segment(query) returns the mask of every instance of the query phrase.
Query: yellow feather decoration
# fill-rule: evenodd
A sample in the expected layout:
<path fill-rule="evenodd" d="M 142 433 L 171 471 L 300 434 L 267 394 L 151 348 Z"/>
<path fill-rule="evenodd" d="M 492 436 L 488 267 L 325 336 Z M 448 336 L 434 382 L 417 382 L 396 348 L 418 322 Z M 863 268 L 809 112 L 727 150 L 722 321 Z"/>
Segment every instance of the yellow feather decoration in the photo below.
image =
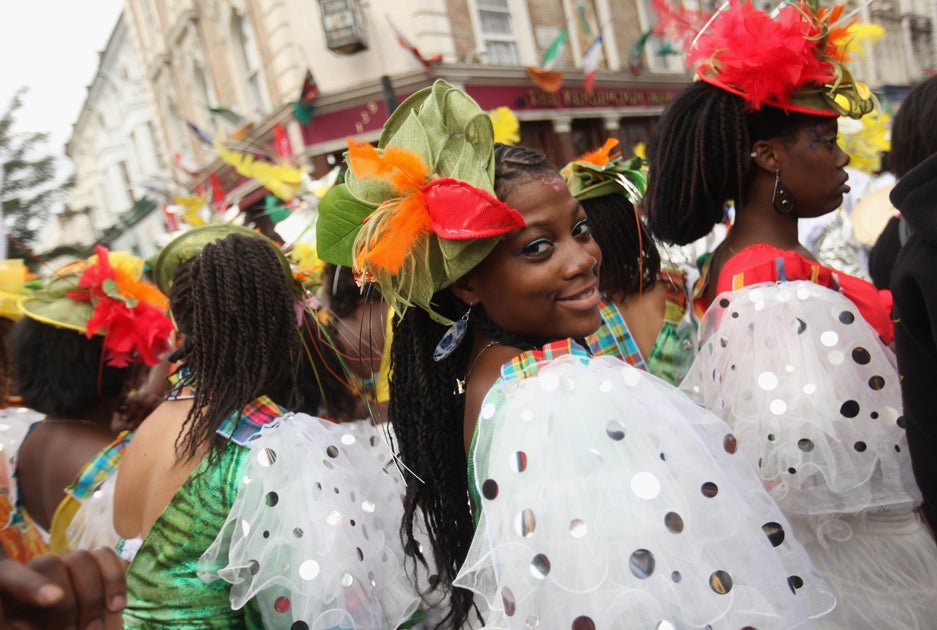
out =
<path fill-rule="evenodd" d="M 493 126 L 494 132 L 494 142 L 509 145 L 513 145 L 520 142 L 520 124 L 516 116 L 510 108 L 503 106 L 490 111 L 488 114 Z"/>
<path fill-rule="evenodd" d="M 249 153 L 226 148 L 216 139 L 215 148 L 222 160 L 233 167 L 242 176 L 256 180 L 259 184 L 283 201 L 289 201 L 296 197 L 300 189 L 303 173 L 303 169 L 289 165 L 279 165 L 259 160 Z"/>

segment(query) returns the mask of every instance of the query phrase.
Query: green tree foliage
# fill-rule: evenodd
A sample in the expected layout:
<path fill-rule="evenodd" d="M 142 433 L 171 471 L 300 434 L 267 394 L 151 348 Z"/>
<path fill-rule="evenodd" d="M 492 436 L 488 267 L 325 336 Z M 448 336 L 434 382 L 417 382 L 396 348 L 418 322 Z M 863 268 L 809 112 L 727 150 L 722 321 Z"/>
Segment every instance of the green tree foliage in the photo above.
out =
<path fill-rule="evenodd" d="M 37 244 L 37 240 L 50 215 L 52 208 L 64 200 L 70 182 L 64 182 L 57 177 L 55 156 L 43 154 L 49 133 L 41 132 L 14 132 L 16 112 L 23 106 L 23 98 L 26 88 L 20 88 L 12 98 L 0 118 L 0 192 L 3 220 L 8 242 L 7 258 L 25 258 L 28 264 L 32 262 L 28 252 Z"/>

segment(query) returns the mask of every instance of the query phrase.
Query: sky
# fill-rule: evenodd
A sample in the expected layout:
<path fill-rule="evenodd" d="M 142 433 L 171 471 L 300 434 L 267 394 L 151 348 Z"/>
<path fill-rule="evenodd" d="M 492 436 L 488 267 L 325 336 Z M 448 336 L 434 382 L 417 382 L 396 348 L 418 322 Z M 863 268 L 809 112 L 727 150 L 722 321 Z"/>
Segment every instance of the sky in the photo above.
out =
<path fill-rule="evenodd" d="M 105 48 L 123 6 L 123 0 L 0 0 L 0 111 L 4 111 L 20 86 L 29 86 L 23 106 L 17 113 L 14 130 L 19 132 L 40 131 L 50 132 L 50 140 L 44 149 L 45 154 L 64 156 L 64 146 L 70 137 L 73 123 L 77 120 L 87 94 L 86 86 L 91 83 L 98 66 L 98 53 Z M 70 161 L 63 164 L 71 168 Z"/>

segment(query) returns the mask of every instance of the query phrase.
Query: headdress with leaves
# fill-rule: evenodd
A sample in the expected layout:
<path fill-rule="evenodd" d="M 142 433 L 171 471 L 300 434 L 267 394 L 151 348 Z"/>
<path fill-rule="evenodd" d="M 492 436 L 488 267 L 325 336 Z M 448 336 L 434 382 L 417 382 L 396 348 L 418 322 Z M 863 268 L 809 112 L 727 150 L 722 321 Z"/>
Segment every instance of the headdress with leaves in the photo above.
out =
<path fill-rule="evenodd" d="M 846 63 L 849 59 L 847 48 L 856 38 L 861 28 L 855 21 L 845 22 L 843 4 L 830 10 L 819 6 L 818 0 L 802 0 L 783 5 L 771 14 L 757 9 L 747 0 L 729 0 L 725 9 L 717 13 L 699 35 L 688 55 L 688 63 L 700 62 L 695 71 L 700 79 L 744 98 L 753 111 L 768 105 L 787 111 L 825 116 L 844 116 L 858 118 L 874 109 L 875 99 L 868 87 L 854 79 Z"/>
<path fill-rule="evenodd" d="M 382 295 L 399 314 L 411 306 L 421 307 L 440 323 L 452 324 L 450 319 L 436 312 L 431 302 L 433 295 L 467 273 L 487 256 L 504 233 L 524 225 L 523 217 L 494 196 L 494 137 L 491 119 L 466 93 L 441 80 L 429 88 L 418 91 L 401 104 L 386 122 L 377 148 L 349 139 L 348 170 L 345 182 L 334 187 L 320 202 L 316 241 L 321 260 L 351 267 L 359 280 L 378 283 Z"/>
<path fill-rule="evenodd" d="M 51 278 L 45 285 L 20 302 L 20 307 L 26 316 L 46 324 L 83 333 L 89 338 L 99 334 L 104 337 L 105 362 L 116 367 L 123 367 L 133 363 L 157 364 L 161 354 L 168 349 L 168 338 L 174 327 L 166 314 L 167 299 L 154 285 L 142 279 L 143 261 L 124 252 L 110 252 L 99 245 L 96 255 L 85 261 L 73 264 Z"/>
<path fill-rule="evenodd" d="M 625 194 L 635 208 L 639 205 L 646 191 L 647 181 L 642 159 L 637 156 L 625 160 L 615 149 L 619 143 L 618 139 L 608 138 L 602 148 L 586 153 L 564 166 L 561 171 L 573 196 L 579 201 L 614 194 Z"/>

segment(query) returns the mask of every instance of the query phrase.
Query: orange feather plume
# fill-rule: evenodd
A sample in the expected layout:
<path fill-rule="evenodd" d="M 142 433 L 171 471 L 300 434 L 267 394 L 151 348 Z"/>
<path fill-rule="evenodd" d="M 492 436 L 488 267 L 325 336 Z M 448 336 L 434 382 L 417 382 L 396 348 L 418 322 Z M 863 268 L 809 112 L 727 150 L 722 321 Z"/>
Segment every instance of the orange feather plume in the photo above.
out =
<path fill-rule="evenodd" d="M 612 150 L 619 144 L 619 140 L 612 138 L 608 138 L 602 147 L 593 151 L 581 155 L 576 161 L 589 163 L 598 166 L 605 166 L 611 160 L 620 156 L 620 152 L 616 152 L 612 155 Z"/>
<path fill-rule="evenodd" d="M 408 194 L 420 189 L 430 174 L 430 169 L 417 154 L 412 151 L 398 147 L 389 147 L 381 153 L 372 145 L 348 139 L 348 161 L 356 176 L 363 178 L 381 179 L 386 181 L 401 193 Z"/>
<path fill-rule="evenodd" d="M 392 275 L 397 274 L 407 256 L 411 254 L 417 242 L 428 235 L 432 229 L 432 223 L 423 194 L 421 192 L 402 199 L 384 203 L 379 211 L 385 210 L 385 217 L 377 233 L 372 236 L 368 248 L 359 254 L 356 266 L 360 269 L 365 268 L 365 263 L 375 268 L 382 268 Z"/>

